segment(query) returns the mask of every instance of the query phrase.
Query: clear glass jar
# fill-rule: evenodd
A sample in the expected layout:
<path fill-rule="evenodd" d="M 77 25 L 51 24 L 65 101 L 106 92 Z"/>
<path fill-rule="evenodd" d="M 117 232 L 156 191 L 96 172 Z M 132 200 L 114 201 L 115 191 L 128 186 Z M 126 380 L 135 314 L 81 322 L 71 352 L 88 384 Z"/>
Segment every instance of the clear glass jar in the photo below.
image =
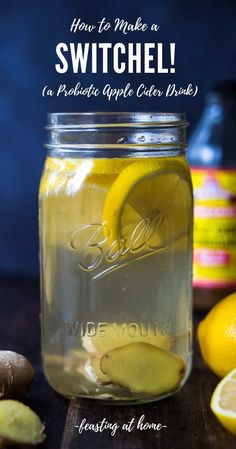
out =
<path fill-rule="evenodd" d="M 159 113 L 105 113 L 67 114 L 57 113 L 48 115 L 48 153 L 40 187 L 40 212 L 42 311 L 42 349 L 45 374 L 51 386 L 65 397 L 81 397 L 98 399 L 116 404 L 153 401 L 177 391 L 184 383 L 190 371 L 191 361 L 191 309 L 192 223 L 192 191 L 190 173 L 185 157 L 185 130 L 187 123 L 183 114 Z"/>

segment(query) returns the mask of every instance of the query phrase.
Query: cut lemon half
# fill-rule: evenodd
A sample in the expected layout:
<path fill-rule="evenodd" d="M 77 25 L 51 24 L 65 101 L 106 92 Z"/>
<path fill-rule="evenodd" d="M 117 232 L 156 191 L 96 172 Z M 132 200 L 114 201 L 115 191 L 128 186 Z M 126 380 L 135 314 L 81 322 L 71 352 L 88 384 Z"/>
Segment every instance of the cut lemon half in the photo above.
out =
<path fill-rule="evenodd" d="M 106 197 L 103 212 L 104 229 L 109 242 L 122 242 L 123 245 L 131 247 L 133 251 L 142 249 L 146 245 L 153 249 L 161 247 L 173 241 L 187 233 L 191 218 L 189 213 L 192 201 L 190 185 L 189 172 L 183 158 L 149 158 L 132 163 L 123 169 L 110 188 Z"/>
<path fill-rule="evenodd" d="M 224 427 L 236 436 L 236 369 L 234 369 L 226 376 L 225 376 L 217 386 L 212 396 L 210 406 L 213 412 Z"/>

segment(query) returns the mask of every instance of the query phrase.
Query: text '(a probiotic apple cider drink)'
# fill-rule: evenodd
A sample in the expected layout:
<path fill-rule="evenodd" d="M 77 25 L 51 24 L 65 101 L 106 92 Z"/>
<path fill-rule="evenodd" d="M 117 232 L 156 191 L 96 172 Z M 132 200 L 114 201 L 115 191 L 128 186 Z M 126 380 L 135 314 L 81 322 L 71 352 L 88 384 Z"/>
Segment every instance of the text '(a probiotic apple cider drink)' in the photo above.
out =
<path fill-rule="evenodd" d="M 185 157 L 185 130 L 187 123 L 183 114 L 139 113 L 107 113 L 79 114 L 50 114 L 48 120 L 48 152 L 40 187 L 40 214 L 42 315 L 42 351 L 45 374 L 52 387 L 66 397 L 94 398 L 113 403 L 146 402 L 158 399 L 177 391 L 184 383 L 190 371 L 191 359 L 191 274 L 192 252 L 192 193 L 189 169 Z"/>

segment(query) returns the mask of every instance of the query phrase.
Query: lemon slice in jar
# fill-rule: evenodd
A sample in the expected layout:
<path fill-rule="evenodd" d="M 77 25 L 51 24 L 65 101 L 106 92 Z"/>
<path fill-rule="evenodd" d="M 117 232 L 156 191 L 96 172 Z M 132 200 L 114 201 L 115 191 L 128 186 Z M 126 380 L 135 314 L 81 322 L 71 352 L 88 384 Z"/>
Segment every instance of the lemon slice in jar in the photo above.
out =
<path fill-rule="evenodd" d="M 123 246 L 132 247 L 133 251 L 142 249 L 146 244 L 153 249 L 162 247 L 176 240 L 186 234 L 190 223 L 189 212 L 192 202 L 189 173 L 184 157 L 173 158 L 149 158 L 134 162 L 123 169 L 110 188 L 106 197 L 103 211 L 104 231 L 110 243 L 121 242 Z"/>
<path fill-rule="evenodd" d="M 67 172 L 72 171 L 84 166 L 89 166 L 91 170 L 91 173 L 96 174 L 118 174 L 121 170 L 127 163 L 129 159 L 121 158 L 108 158 L 106 159 L 102 158 L 95 159 L 97 158 L 68 158 L 52 157 L 48 157 L 46 161 L 46 170 L 54 172 Z"/>
<path fill-rule="evenodd" d="M 40 185 L 40 195 L 53 195 L 64 194 L 69 195 L 74 194 L 83 188 L 91 185 L 105 188 L 109 188 L 114 181 L 115 178 L 132 160 L 128 158 L 97 158 L 99 159 L 93 158 L 70 158 L 48 157 L 45 163 L 44 170 Z"/>

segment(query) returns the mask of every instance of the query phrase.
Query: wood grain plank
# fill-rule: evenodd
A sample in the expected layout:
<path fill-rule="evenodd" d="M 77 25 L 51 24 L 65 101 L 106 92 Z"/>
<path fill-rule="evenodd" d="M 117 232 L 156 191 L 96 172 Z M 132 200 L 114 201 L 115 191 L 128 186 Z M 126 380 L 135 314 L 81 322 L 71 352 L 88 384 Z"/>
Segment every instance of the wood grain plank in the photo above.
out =
<path fill-rule="evenodd" d="M 232 436 L 221 427 L 211 412 L 209 406 L 210 397 L 218 380 L 206 367 L 201 359 L 196 341 L 194 345 L 194 367 L 190 378 L 182 390 L 177 394 L 162 401 L 150 404 L 135 406 L 110 406 L 100 404 L 96 401 L 75 400 L 69 401 L 53 391 L 47 383 L 42 372 L 40 352 L 39 299 L 39 279 L 20 279 L 1 276 L 0 281 L 0 301 L 1 305 L 0 324 L 0 338 L 1 348 L 14 350 L 24 354 L 31 360 L 37 371 L 36 379 L 28 395 L 24 398 L 24 402 L 29 405 L 38 413 L 45 423 L 46 427 L 47 438 L 41 448 L 46 449 L 160 449 L 236 449 L 236 438 Z M 84 419 L 91 423 L 100 422 L 104 417 L 110 422 L 117 422 L 120 427 L 113 438 L 108 430 L 101 433 L 90 431 L 79 433 L 76 427 Z M 121 429 L 122 425 L 134 418 L 136 423 L 143 414 L 148 422 L 160 422 L 168 426 L 160 432 L 135 430 L 129 433 Z M 201 316 L 195 315 L 195 327 Z"/>
<path fill-rule="evenodd" d="M 65 424 L 64 432 L 62 438 L 62 440 L 61 449 L 69 449 L 74 435 L 77 422 L 78 418 L 79 408 L 79 401 L 71 400 L 69 404 L 68 411 Z"/>

